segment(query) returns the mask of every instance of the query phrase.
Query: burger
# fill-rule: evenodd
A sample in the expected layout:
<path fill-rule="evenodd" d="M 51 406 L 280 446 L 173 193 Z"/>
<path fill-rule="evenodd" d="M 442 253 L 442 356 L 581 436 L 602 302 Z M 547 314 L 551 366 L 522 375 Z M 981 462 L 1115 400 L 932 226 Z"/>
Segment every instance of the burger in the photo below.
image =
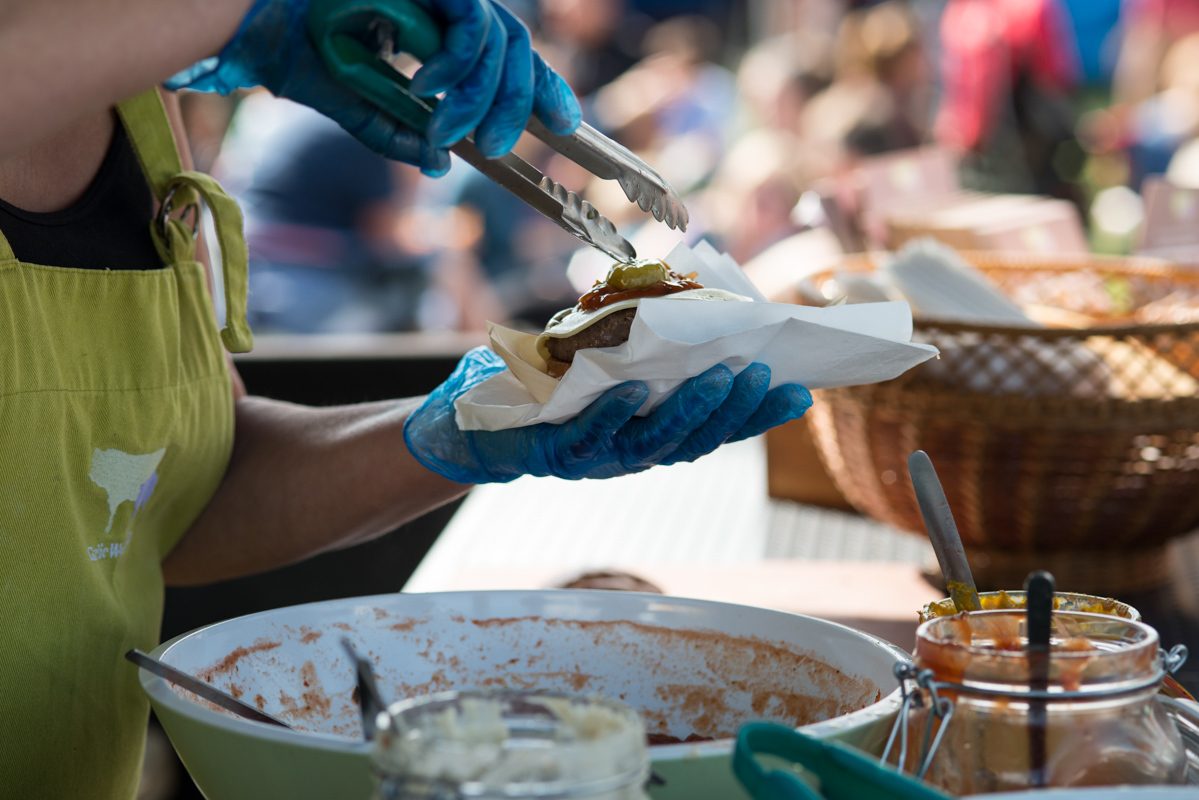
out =
<path fill-rule="evenodd" d="M 696 280 L 694 274 L 682 275 L 673 271 L 661 260 L 645 260 L 615 264 L 606 277 L 581 296 L 577 304 L 556 314 L 549 322 L 537 341 L 537 350 L 547 364 L 547 372 L 554 377 L 560 377 L 569 369 L 579 349 L 619 346 L 627 341 L 639 304 L 646 298 L 673 296 L 681 300 L 749 301 L 746 297 L 725 290 L 706 288 Z"/>

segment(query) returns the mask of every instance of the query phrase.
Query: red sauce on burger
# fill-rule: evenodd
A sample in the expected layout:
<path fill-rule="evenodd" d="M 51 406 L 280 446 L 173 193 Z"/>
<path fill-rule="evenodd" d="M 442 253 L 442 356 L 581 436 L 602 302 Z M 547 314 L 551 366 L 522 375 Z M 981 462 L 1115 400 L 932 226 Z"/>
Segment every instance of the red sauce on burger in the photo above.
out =
<path fill-rule="evenodd" d="M 645 285 L 630 285 L 620 280 L 618 276 L 619 267 L 613 271 L 608 280 L 597 282 L 593 288 L 580 297 L 578 304 L 580 310 L 589 312 L 625 300 L 663 296 L 704 287 L 690 276 L 685 276 L 668 269 L 659 262 L 633 265 L 628 265 L 629 269 L 648 272 L 650 267 L 656 267 L 666 277 Z"/>

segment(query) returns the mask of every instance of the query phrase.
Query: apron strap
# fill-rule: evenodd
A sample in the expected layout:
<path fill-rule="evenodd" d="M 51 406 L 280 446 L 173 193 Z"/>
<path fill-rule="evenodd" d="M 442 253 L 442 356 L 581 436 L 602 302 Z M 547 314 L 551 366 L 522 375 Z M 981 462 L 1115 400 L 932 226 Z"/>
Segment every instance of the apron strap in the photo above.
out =
<path fill-rule="evenodd" d="M 160 249 L 177 259 L 193 257 L 199 222 L 199 200 L 203 201 L 212 215 L 217 241 L 223 276 L 226 321 L 220 337 L 230 353 L 248 353 L 252 348 L 252 334 L 247 322 L 248 254 L 243 232 L 243 217 L 238 205 L 211 176 L 195 171 L 177 173 L 170 182 L 154 226 L 156 243 L 161 240 Z M 175 208 L 185 209 L 181 217 L 171 214 Z"/>
<path fill-rule="evenodd" d="M 157 201 L 162 203 L 170 180 L 183 171 L 176 141 L 160 95 L 157 89 L 150 89 L 118 104 L 117 111 L 123 123 L 146 178 Z"/>
<path fill-rule="evenodd" d="M 210 176 L 194 171 L 184 171 L 173 132 L 158 90 L 153 88 L 119 104 L 118 110 L 143 170 L 160 207 L 151 228 L 152 238 L 161 258 L 167 265 L 194 260 L 200 213 L 199 202 L 203 201 L 211 212 L 215 228 L 223 277 L 226 325 L 221 331 L 222 342 L 230 353 L 248 352 L 252 346 L 252 336 L 246 318 L 248 282 L 248 255 L 243 233 L 243 219 L 239 207 Z"/>

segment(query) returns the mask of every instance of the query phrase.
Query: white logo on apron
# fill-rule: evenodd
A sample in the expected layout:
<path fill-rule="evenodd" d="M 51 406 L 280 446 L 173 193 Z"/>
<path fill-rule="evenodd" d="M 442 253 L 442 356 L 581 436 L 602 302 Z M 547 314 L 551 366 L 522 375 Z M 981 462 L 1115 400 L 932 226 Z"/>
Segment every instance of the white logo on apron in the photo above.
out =
<path fill-rule="evenodd" d="M 88 557 L 92 561 L 119 557 L 131 541 L 133 518 L 149 499 L 158 481 L 157 468 L 165 453 L 165 448 L 146 454 L 131 454 L 115 449 L 97 449 L 93 450 L 89 479 L 106 492 L 109 514 L 105 535 L 110 536 L 117 512 L 122 504 L 132 501 L 134 509 L 129 521 L 124 539 L 116 542 L 105 542 L 88 548 Z"/>

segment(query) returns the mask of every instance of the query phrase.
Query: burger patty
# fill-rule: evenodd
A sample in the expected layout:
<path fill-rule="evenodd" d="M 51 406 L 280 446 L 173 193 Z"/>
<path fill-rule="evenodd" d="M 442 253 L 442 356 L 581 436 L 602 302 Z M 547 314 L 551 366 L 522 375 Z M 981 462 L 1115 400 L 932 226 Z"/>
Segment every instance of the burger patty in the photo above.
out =
<path fill-rule="evenodd" d="M 545 342 L 550 354 L 553 358 L 566 363 L 572 362 L 577 351 L 586 348 L 615 346 L 623 343 L 628 339 L 631 326 L 636 313 L 636 308 L 628 308 L 609 314 L 573 336 L 565 338 L 547 338 Z"/>

